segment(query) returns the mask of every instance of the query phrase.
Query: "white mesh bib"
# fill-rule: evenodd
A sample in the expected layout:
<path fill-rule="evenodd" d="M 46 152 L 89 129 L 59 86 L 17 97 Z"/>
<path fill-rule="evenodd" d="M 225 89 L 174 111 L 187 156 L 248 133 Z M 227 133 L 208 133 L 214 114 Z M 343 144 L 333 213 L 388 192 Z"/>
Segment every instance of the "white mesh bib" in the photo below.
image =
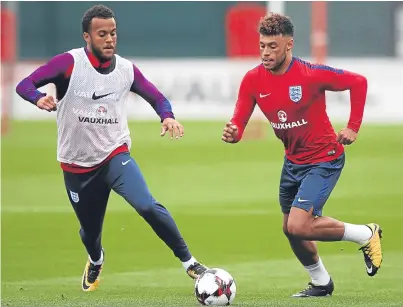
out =
<path fill-rule="evenodd" d="M 115 69 L 111 73 L 103 75 L 97 72 L 90 62 L 83 47 L 69 51 L 74 58 L 74 66 L 66 94 L 57 104 L 57 119 L 58 133 L 57 160 L 64 163 L 73 163 L 85 167 L 89 167 L 99 164 L 115 149 L 125 143 L 131 148 L 131 140 L 127 122 L 126 99 L 134 78 L 133 66 L 131 62 L 117 55 Z"/>

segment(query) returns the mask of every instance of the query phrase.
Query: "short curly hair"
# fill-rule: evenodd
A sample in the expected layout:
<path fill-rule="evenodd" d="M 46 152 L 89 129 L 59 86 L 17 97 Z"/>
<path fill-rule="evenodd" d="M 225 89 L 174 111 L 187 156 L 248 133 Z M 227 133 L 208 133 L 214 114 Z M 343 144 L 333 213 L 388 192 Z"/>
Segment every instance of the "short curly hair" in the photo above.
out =
<path fill-rule="evenodd" d="M 294 37 L 294 27 L 290 18 L 287 16 L 275 13 L 271 13 L 266 16 L 261 18 L 259 23 L 258 30 L 259 33 L 265 36 L 274 36 L 281 35 Z"/>
<path fill-rule="evenodd" d="M 86 11 L 82 19 L 82 29 L 83 33 L 86 32 L 88 33 L 90 29 L 91 22 L 93 18 L 99 18 L 104 19 L 115 18 L 114 12 L 109 8 L 103 5 L 94 5 Z"/>

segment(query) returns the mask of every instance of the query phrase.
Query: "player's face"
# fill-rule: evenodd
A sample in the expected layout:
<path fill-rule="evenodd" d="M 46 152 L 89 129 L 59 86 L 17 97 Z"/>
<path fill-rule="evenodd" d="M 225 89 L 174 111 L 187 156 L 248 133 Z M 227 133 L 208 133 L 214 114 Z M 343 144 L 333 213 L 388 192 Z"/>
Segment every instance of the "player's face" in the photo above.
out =
<path fill-rule="evenodd" d="M 266 69 L 270 70 L 275 71 L 281 68 L 285 61 L 287 57 L 287 53 L 292 49 L 293 43 L 293 38 L 281 35 L 273 36 L 268 36 L 260 35 L 260 53 L 263 65 Z"/>
<path fill-rule="evenodd" d="M 93 18 L 91 22 L 89 33 L 84 33 L 84 38 L 86 41 L 88 46 L 91 50 L 99 59 L 104 60 L 111 60 L 115 52 L 116 44 L 117 40 L 116 25 L 114 18 L 105 19 L 99 18 Z"/>

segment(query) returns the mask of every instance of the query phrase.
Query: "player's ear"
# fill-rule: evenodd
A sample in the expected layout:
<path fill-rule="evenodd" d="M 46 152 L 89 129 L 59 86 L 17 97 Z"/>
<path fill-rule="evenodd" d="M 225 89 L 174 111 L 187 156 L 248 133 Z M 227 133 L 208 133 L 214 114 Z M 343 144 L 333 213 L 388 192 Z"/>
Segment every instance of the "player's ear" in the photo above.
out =
<path fill-rule="evenodd" d="M 293 38 L 290 38 L 287 43 L 287 51 L 290 51 L 293 47 L 294 42 Z"/>
<path fill-rule="evenodd" d="M 83 37 L 86 42 L 86 43 L 90 43 L 90 37 L 89 33 L 85 32 L 83 32 Z"/>

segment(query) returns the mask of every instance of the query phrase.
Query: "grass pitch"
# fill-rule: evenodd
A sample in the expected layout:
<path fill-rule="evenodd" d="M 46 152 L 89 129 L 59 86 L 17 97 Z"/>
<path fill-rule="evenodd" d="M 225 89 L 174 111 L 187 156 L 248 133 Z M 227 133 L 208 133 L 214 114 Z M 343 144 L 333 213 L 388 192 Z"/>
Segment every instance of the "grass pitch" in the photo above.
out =
<path fill-rule="evenodd" d="M 235 278 L 238 290 L 233 306 L 403 306 L 403 179 L 403 147 L 402 126 L 377 126 L 364 123 L 356 143 L 346 148 L 346 165 L 339 182 L 324 209 L 324 214 L 352 223 L 378 222 L 384 230 L 383 248 L 384 262 L 377 276 L 370 278 L 366 274 L 362 255 L 355 244 L 346 242 L 319 243 L 320 254 L 335 283 L 335 291 L 333 297 L 317 299 L 291 299 L 290 295 L 306 286 L 310 278 L 293 255 L 281 228 L 282 217 L 278 200 L 278 187 L 283 155 L 282 145 L 274 136 L 268 125 L 265 139 L 244 141 L 236 145 L 225 144 L 220 139 L 224 122 L 185 122 L 186 136 L 178 142 L 159 138 L 159 122 L 133 122 L 130 126 L 133 140 L 132 155 L 139 165 L 154 196 L 166 206 L 175 219 L 194 256 L 210 267 L 220 267 L 229 271 Z M 2 138 L 2 299 L 3 306 L 199 306 L 193 294 L 193 283 L 169 249 L 156 237 L 151 229 L 124 200 L 115 194 L 111 196 L 104 224 L 103 245 L 106 251 L 106 259 L 99 290 L 90 294 L 80 291 L 80 282 L 87 256 L 78 234 L 79 225 L 67 198 L 63 183 L 62 172 L 56 159 L 56 126 L 54 122 L 13 122 L 10 134 Z"/>

